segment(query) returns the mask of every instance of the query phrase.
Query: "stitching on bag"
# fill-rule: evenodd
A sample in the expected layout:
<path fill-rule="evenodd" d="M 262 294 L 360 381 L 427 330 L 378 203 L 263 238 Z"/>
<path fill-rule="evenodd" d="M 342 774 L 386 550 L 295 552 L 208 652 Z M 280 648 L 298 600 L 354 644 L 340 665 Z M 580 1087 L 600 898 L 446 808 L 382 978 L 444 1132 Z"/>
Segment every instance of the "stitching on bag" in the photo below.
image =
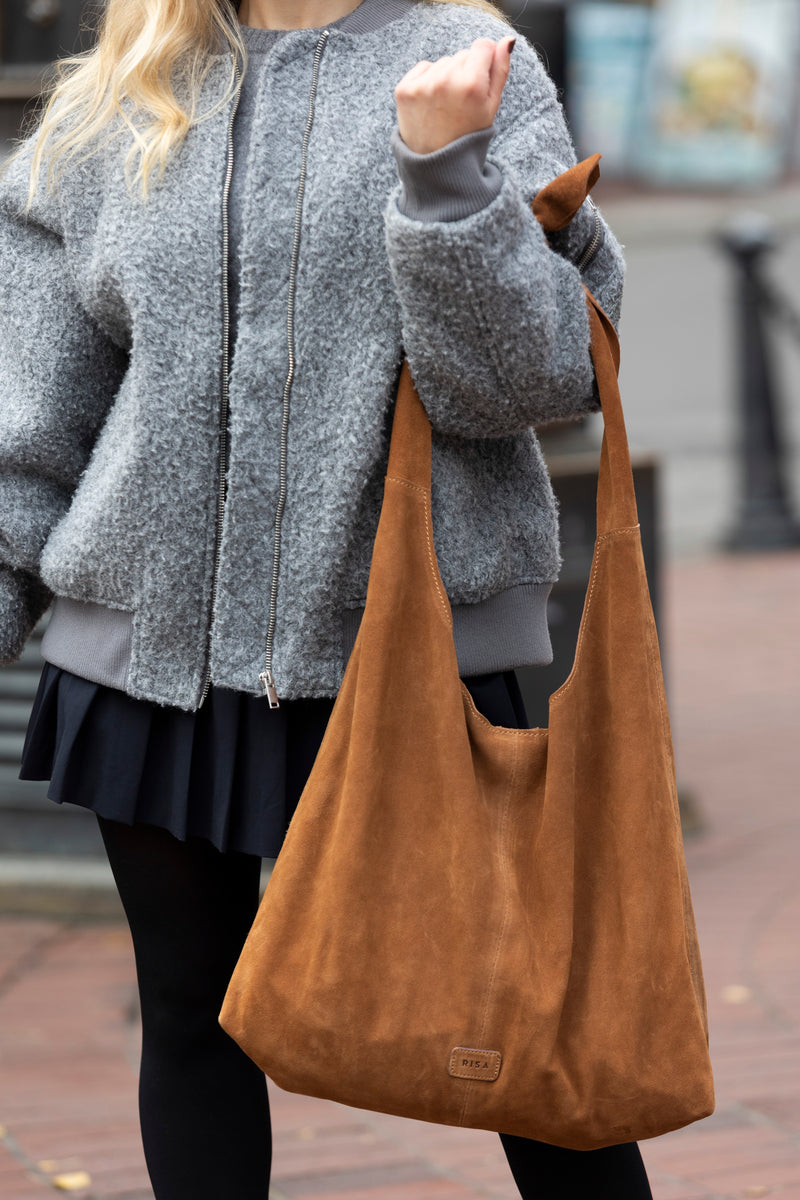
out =
<path fill-rule="evenodd" d="M 632 526 L 609 531 L 596 537 L 595 548 L 585 609 L 582 619 L 571 672 L 565 681 L 550 697 L 551 702 L 564 696 L 574 684 L 576 676 L 576 669 L 578 664 L 585 635 L 584 631 L 591 609 L 596 585 L 600 559 L 596 549 L 605 541 L 615 536 L 634 534 L 640 530 L 640 524 Z"/>
<path fill-rule="evenodd" d="M 501 726 L 492 724 L 477 708 L 473 699 L 467 687 L 462 680 L 462 691 L 468 699 L 471 710 L 474 715 L 481 723 L 500 735 L 512 737 L 525 736 L 544 737 L 548 736 L 548 729 L 539 727 L 530 729 L 525 729 Z"/>
<path fill-rule="evenodd" d="M 448 598 L 443 593 L 433 545 L 432 532 L 432 518 L 430 498 L 426 492 L 425 497 L 426 534 L 427 551 L 430 569 L 436 591 L 444 610 L 446 626 L 452 631 L 452 613 Z"/>
<path fill-rule="evenodd" d="M 663 682 L 663 676 L 660 658 L 657 628 L 652 610 L 648 622 L 648 631 L 647 646 L 652 672 L 660 684 L 657 688 L 657 696 L 665 755 L 665 764 L 671 777 L 670 791 L 673 800 L 672 809 L 672 822 L 676 838 L 676 865 L 680 877 L 680 857 L 682 853 L 683 842 L 678 801 L 674 780 L 674 750 L 672 744 L 668 710 Z M 683 901 L 683 908 L 685 916 L 682 938 L 686 967 L 692 978 L 692 955 L 690 951 L 688 922 L 686 918 L 686 899 L 684 894 Z M 681 882 L 683 891 L 685 884 L 685 875 Z"/>
<path fill-rule="evenodd" d="M 660 649 L 658 643 L 658 635 L 654 616 L 651 612 L 648 622 L 648 651 L 653 673 L 657 680 L 661 681 L 657 689 L 657 697 L 661 721 L 662 735 L 667 766 L 674 761 L 674 757 L 668 711 L 663 683 L 663 674 L 660 659 Z M 680 819 L 676 803 L 674 809 L 674 819 L 680 836 Z"/>
<path fill-rule="evenodd" d="M 591 610 L 599 567 L 599 556 L 597 552 L 601 542 L 609 535 L 603 535 L 597 537 L 585 607 L 580 626 L 573 663 L 570 673 L 565 682 L 550 696 L 550 702 L 565 695 L 573 685 L 583 643 L 585 635 L 584 631 Z"/>
<path fill-rule="evenodd" d="M 426 547 L 430 572 L 436 592 L 444 612 L 444 619 L 448 629 L 452 631 L 452 614 L 449 600 L 443 592 L 438 569 L 436 563 L 432 534 L 432 520 L 430 496 L 429 491 L 420 485 L 388 474 L 386 479 L 404 486 L 422 495 L 424 501 L 425 515 Z"/>
<path fill-rule="evenodd" d="M 675 835 L 676 859 L 675 863 L 681 883 L 682 899 L 682 908 L 684 913 L 683 932 L 683 946 L 686 966 L 695 992 L 695 984 L 693 968 L 693 955 L 690 949 L 690 939 L 689 926 L 694 920 L 690 894 L 687 912 L 687 885 L 685 861 L 681 872 L 681 857 L 683 853 L 683 838 L 674 769 L 674 750 L 672 744 L 666 698 L 661 670 L 657 631 L 654 615 L 650 625 L 649 650 L 653 668 L 662 682 L 658 689 L 658 702 L 662 726 L 662 733 L 666 758 L 665 763 L 671 778 L 670 789 L 672 800 L 672 822 Z M 700 1001 L 696 999 L 696 1005 L 701 1022 L 703 1024 Z"/>
<path fill-rule="evenodd" d="M 615 536 L 619 534 L 625 534 L 636 533 L 640 528 L 640 522 L 634 525 L 608 531 L 607 532 L 596 537 L 596 543 Z"/>
<path fill-rule="evenodd" d="M 409 489 L 419 493 L 427 497 L 428 493 L 428 490 L 422 486 L 411 481 L 398 477 L 392 476 L 387 474 L 385 478 L 401 485 Z"/>
<path fill-rule="evenodd" d="M 477 1044 L 482 1047 L 485 1043 L 485 1034 L 494 983 L 507 924 L 510 901 L 509 875 L 507 853 L 508 849 L 507 842 L 511 799 L 519 768 L 519 754 L 514 756 L 512 771 L 510 775 L 502 813 L 500 843 L 503 851 L 501 861 L 505 894 L 503 915 L 497 940 L 493 964 L 488 983 L 479 1039 Z M 459 1124 L 464 1124 L 469 1101 L 474 1085 L 470 1080 L 466 1089 Z"/>

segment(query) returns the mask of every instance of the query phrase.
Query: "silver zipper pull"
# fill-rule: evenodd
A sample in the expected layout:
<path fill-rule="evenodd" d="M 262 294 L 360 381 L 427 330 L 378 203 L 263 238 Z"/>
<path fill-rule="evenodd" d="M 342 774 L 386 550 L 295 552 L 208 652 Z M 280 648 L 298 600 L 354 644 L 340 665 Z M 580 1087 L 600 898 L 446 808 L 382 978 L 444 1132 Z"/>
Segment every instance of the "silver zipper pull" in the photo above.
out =
<path fill-rule="evenodd" d="M 259 680 L 263 689 L 263 693 L 269 700 L 269 708 L 274 709 L 280 707 L 280 704 L 274 679 L 271 671 L 267 669 L 259 674 Z"/>

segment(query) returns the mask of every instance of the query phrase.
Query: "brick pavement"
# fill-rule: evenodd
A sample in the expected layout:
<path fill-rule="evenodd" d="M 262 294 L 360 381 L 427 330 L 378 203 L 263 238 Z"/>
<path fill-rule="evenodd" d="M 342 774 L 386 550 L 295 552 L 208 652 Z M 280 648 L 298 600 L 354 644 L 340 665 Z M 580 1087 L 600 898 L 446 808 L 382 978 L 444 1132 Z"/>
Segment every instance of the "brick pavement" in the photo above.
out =
<path fill-rule="evenodd" d="M 683 562 L 671 566 L 665 580 L 669 684 L 681 782 L 695 791 L 709 829 L 689 843 L 687 853 L 706 969 L 718 1102 L 717 1113 L 703 1123 L 643 1145 L 656 1200 L 800 1200 L 800 877 L 800 817 L 796 805 L 800 684 L 797 667 L 800 554 Z M 151 1200 L 139 1142 L 135 1111 L 137 1040 L 131 954 L 127 931 L 115 924 L 78 924 L 70 921 L 0 917 L 0 1195 L 5 1200 L 42 1200 L 56 1192 L 101 1200 Z M 516 1195 L 495 1136 L 385 1117 L 272 1091 L 276 1148 L 273 1200 L 512 1200 Z"/>

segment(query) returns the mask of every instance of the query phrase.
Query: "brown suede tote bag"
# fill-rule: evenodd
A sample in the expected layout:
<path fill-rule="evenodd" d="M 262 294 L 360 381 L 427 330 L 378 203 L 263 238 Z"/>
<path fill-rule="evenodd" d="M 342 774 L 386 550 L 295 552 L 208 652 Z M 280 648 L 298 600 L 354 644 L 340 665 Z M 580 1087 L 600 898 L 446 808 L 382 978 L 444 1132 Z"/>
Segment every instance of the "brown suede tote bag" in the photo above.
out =
<path fill-rule="evenodd" d="M 458 674 L 450 607 L 436 563 L 430 507 L 431 428 L 405 363 L 400 379 L 381 516 L 373 553 L 365 613 L 321 747 L 225 998 L 220 1024 L 281 1088 L 402 1116 L 503 1132 L 582 1150 L 659 1135 L 712 1113 L 713 1098 L 702 975 L 682 847 L 671 741 L 656 633 L 645 576 L 629 455 L 617 382 L 618 346 L 614 328 L 588 293 L 594 362 L 605 423 L 598 489 L 596 545 L 572 674 L 550 699 L 548 728 L 521 730 L 493 726 L 479 713 Z M 533 209 L 547 230 L 566 225 L 597 176 L 596 157 L 562 176 L 538 196 Z"/>

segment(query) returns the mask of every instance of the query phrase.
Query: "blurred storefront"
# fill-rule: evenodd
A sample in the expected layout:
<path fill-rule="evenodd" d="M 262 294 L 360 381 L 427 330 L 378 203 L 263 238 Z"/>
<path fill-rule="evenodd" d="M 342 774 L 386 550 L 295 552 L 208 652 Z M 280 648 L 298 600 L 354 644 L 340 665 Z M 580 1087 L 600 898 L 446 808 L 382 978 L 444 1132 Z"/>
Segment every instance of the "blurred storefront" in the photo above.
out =
<path fill-rule="evenodd" d="M 756 187 L 773 185 L 800 164 L 800 69 L 800 3 L 791 0 L 504 0 L 505 11 L 540 51 L 563 94 L 568 115 L 581 153 L 604 152 L 603 175 L 628 178 L 663 187 Z"/>
<path fill-rule="evenodd" d="M 788 166 L 797 101 L 798 34 L 800 30 L 800 7 L 795 0 L 663 0 L 654 11 L 653 33 L 642 107 L 642 121 L 634 150 L 634 169 L 653 183 L 761 187 L 778 181 Z"/>

